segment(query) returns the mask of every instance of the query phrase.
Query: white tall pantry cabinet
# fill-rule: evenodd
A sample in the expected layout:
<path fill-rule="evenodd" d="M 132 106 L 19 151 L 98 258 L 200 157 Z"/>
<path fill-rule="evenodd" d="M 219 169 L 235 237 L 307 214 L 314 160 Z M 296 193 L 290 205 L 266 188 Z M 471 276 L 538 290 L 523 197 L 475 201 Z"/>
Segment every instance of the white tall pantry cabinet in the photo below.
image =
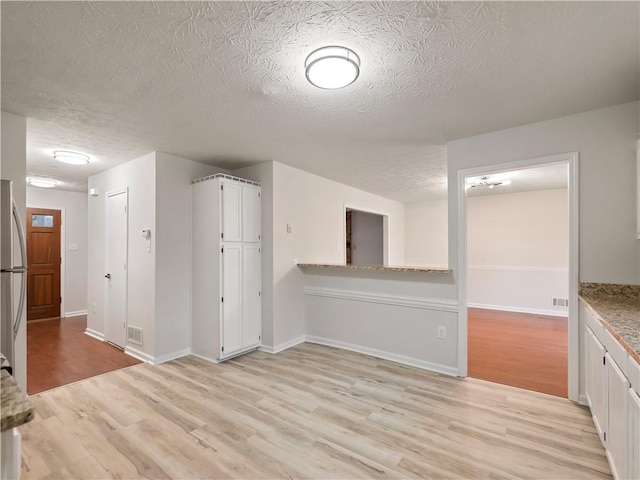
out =
<path fill-rule="evenodd" d="M 194 355 L 216 362 L 256 349 L 261 344 L 261 189 L 258 183 L 222 174 L 218 174 L 193 181 L 192 188 L 192 316 L 191 350 Z"/>

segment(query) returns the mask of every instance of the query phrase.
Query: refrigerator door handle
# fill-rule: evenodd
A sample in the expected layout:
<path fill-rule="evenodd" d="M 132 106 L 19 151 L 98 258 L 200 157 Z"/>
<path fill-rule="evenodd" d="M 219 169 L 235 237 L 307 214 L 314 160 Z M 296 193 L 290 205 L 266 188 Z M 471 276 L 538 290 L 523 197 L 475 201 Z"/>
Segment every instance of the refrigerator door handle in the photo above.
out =
<path fill-rule="evenodd" d="M 22 226 L 21 219 L 14 200 L 12 203 L 13 217 L 16 223 L 19 240 L 21 257 L 21 265 L 17 267 L 22 277 L 20 297 L 18 305 L 16 319 L 13 326 L 13 333 L 14 341 L 17 336 L 21 323 L 26 294 L 26 272 L 27 264 L 26 245 L 24 231 Z"/>

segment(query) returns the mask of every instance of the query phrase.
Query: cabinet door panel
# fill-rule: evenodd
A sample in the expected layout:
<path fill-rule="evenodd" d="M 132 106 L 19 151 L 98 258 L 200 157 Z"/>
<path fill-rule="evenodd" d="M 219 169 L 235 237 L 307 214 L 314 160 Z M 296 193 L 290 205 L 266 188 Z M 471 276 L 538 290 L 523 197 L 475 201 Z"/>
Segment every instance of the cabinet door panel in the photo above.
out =
<path fill-rule="evenodd" d="M 628 411 L 629 419 L 628 454 L 629 464 L 627 474 L 628 478 L 635 479 L 640 478 L 640 395 L 632 389 L 628 389 Z"/>
<path fill-rule="evenodd" d="M 242 247 L 239 245 L 224 245 L 222 256 L 222 283 L 223 287 L 222 316 L 222 357 L 227 356 L 242 348 L 243 344 L 242 338 L 243 334 L 242 329 Z"/>
<path fill-rule="evenodd" d="M 607 399 L 606 390 L 606 370 L 603 362 L 606 351 L 604 347 L 599 341 L 588 327 L 586 327 L 586 393 L 596 429 L 604 445 L 604 434 L 607 429 L 607 410 L 606 403 Z"/>
<path fill-rule="evenodd" d="M 242 192 L 242 229 L 243 241 L 248 242 L 256 242 L 260 241 L 261 227 L 261 198 L 259 189 L 250 187 L 243 187 Z"/>
<path fill-rule="evenodd" d="M 627 438 L 627 417 L 626 406 L 628 393 L 630 385 L 627 379 L 615 362 L 609 353 L 606 353 L 606 360 L 608 383 L 608 417 L 607 440 L 607 453 L 609 457 L 613 473 L 615 478 L 627 478 L 626 468 L 627 464 L 627 454 L 626 450 Z"/>
<path fill-rule="evenodd" d="M 245 245 L 243 248 L 243 342 L 245 347 L 258 344 L 260 342 L 261 330 L 261 255 L 259 245 Z"/>
<path fill-rule="evenodd" d="M 222 227 L 223 241 L 241 241 L 241 219 L 242 187 L 233 183 L 227 182 L 222 183 Z"/>

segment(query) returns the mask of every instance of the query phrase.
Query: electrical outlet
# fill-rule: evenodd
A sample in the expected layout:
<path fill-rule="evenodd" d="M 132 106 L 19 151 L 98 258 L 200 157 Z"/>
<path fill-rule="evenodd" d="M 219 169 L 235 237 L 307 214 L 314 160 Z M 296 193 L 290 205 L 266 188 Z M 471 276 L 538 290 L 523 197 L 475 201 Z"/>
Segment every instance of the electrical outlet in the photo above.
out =
<path fill-rule="evenodd" d="M 446 339 L 447 336 L 446 331 L 446 327 L 444 326 L 438 326 L 437 329 L 437 333 L 438 339 Z"/>
<path fill-rule="evenodd" d="M 292 234 L 292 226 L 290 224 L 286 224 L 286 233 L 290 234 L 291 232 Z"/>
<path fill-rule="evenodd" d="M 298 260 L 297 259 L 293 259 L 293 266 L 296 267 L 297 267 L 298 263 Z"/>
<path fill-rule="evenodd" d="M 341 241 L 337 241 L 336 247 L 337 251 L 341 251 L 342 247 L 342 243 Z"/>

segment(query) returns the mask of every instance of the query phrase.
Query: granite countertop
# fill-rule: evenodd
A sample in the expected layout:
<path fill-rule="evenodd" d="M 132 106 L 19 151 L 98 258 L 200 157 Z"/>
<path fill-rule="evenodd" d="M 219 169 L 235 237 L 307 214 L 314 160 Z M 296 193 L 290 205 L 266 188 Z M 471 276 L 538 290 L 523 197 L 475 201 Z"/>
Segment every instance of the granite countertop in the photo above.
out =
<path fill-rule="evenodd" d="M 297 266 L 302 269 L 320 269 L 343 270 L 368 271 L 404 272 L 416 273 L 439 274 L 445 274 L 453 272 L 449 269 L 430 267 L 404 266 L 393 266 L 371 265 L 355 265 L 333 264 L 298 263 Z"/>
<path fill-rule="evenodd" d="M 580 295 L 597 318 L 635 360 L 640 364 L 640 285 L 624 285 L 583 283 L 580 287 Z"/>
<path fill-rule="evenodd" d="M 0 408 L 1 424 L 0 431 L 5 431 L 29 422 L 33 419 L 34 415 L 33 405 L 18 385 L 14 377 L 9 374 L 6 370 L 1 370 L 0 387 Z"/>

